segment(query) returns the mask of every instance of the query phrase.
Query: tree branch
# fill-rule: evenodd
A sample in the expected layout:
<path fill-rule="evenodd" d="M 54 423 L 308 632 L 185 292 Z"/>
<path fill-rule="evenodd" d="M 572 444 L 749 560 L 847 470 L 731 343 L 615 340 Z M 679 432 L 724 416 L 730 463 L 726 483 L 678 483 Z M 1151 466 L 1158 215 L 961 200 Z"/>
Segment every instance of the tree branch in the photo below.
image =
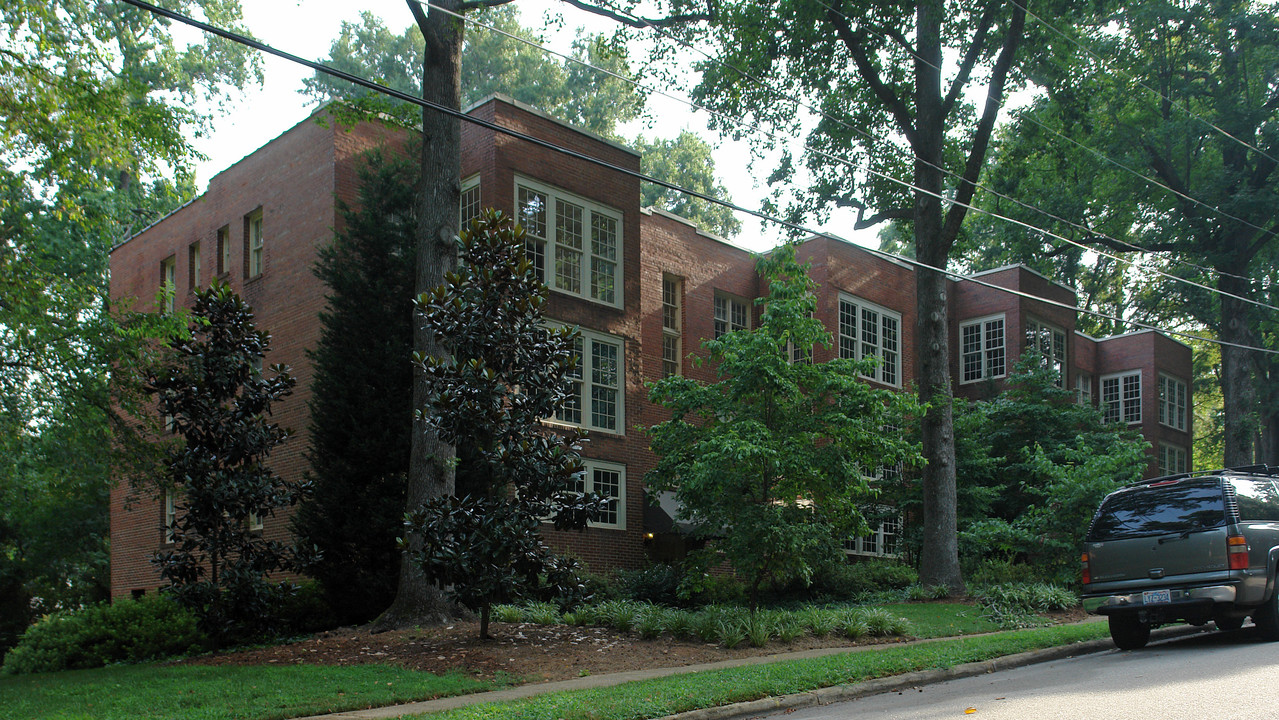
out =
<path fill-rule="evenodd" d="M 987 7 L 974 34 L 972 42 L 959 68 L 959 72 L 952 84 L 950 89 L 943 103 L 942 110 L 943 116 L 948 116 L 961 95 L 964 87 L 969 81 L 972 70 L 980 56 L 985 43 L 985 37 L 995 19 L 995 11 L 999 4 L 992 1 Z"/>
<path fill-rule="evenodd" d="M 638 18 L 628 15 L 623 15 L 608 9 L 577 0 L 562 0 L 568 4 L 590 13 L 595 14 L 636 29 L 642 29 L 650 27 L 659 28 L 702 21 L 714 21 L 716 16 L 713 5 L 708 3 L 708 13 L 689 13 L 660 18 Z M 486 0 L 470 0 L 470 2 L 483 2 Z"/>
<path fill-rule="evenodd" d="M 888 109 L 894 118 L 899 130 L 914 147 L 917 137 L 913 121 L 905 104 L 892 88 L 885 84 L 867 55 L 862 45 L 863 33 L 853 31 L 846 18 L 833 9 L 828 9 L 826 14 L 827 18 L 848 50 L 860 75 L 875 95 Z"/>
<path fill-rule="evenodd" d="M 475 9 L 487 7 L 496 7 L 515 1 L 513 0 L 468 0 L 459 4 L 458 8 L 458 12 L 463 12 Z"/>
<path fill-rule="evenodd" d="M 1003 103 L 1005 84 L 1022 37 L 1029 0 L 1012 0 L 1013 14 L 1005 36 L 1002 48 L 994 66 L 982 116 L 974 133 L 971 147 L 959 185 L 942 229 L 942 238 L 953 238 L 957 236 L 976 188 L 975 184 L 982 169 L 995 122 Z"/>
<path fill-rule="evenodd" d="M 1191 200 L 1185 184 L 1170 163 L 1149 142 L 1143 141 L 1141 145 L 1149 159 L 1148 164 L 1162 182 L 1174 191 L 1183 214 L 1190 218 L 1199 219 L 1199 207 Z"/>

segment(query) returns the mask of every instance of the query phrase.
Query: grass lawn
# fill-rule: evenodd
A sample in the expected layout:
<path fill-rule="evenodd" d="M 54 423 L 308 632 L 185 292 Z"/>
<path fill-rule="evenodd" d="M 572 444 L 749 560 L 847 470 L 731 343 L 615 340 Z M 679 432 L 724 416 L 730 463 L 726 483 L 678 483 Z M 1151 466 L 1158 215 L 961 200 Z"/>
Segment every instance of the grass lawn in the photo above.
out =
<path fill-rule="evenodd" d="M 911 636 L 922 639 L 995 632 L 1001 629 L 997 623 L 981 617 L 981 608 L 977 606 L 952 603 L 902 603 L 881 606 L 885 611 L 911 621 Z"/>
<path fill-rule="evenodd" d="M 7 720 L 172 720 L 222 720 L 226 719 L 269 720 L 380 706 L 493 689 L 497 686 L 458 675 L 440 676 L 388 666 L 166 666 L 149 664 L 21 676 L 0 676 L 0 718 Z"/>
<path fill-rule="evenodd" d="M 548 694 L 518 701 L 477 705 L 428 716 L 433 720 L 487 720 L 493 718 L 528 720 L 637 720 L 662 717 L 670 714 L 851 683 L 927 669 L 943 668 L 1037 649 L 1104 637 L 1109 632 L 1102 622 L 1004 633 L 901 647 L 782 662 L 676 676 L 598 689 Z"/>
<path fill-rule="evenodd" d="M 496 685 L 459 674 L 441 676 L 389 666 L 364 665 L 342 666 L 275 665 L 251 666 L 174 666 L 152 664 L 24 676 L 0 676 L 0 720 L 141 720 L 181 718 L 185 720 L 271 720 L 416 701 L 495 689 Z M 448 713 L 450 720 L 495 717 L 600 720 L 633 720 L 924 669 L 940 667 L 1105 636 L 1107 626 L 1097 623 L 1003 633 L 910 646 L 885 646 L 871 651 L 678 676 L 602 689 L 541 696 L 514 703 L 476 706 Z M 887 613 L 911 620 L 910 635 L 923 638 L 993 632 L 998 626 L 980 617 L 977 606 L 945 603 L 883 605 Z"/>

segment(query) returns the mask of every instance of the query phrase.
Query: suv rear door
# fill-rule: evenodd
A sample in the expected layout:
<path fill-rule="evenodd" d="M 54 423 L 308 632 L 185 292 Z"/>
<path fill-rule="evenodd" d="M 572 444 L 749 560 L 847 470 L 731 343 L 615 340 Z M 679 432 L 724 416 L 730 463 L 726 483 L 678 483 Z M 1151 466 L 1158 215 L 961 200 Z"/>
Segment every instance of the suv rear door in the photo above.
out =
<path fill-rule="evenodd" d="M 1164 588 L 1183 584 L 1221 581 L 1228 577 L 1227 538 L 1228 513 L 1220 476 L 1159 481 L 1122 490 L 1107 497 L 1099 509 L 1085 542 L 1091 576 L 1087 592 L 1131 591 L 1146 588 Z"/>

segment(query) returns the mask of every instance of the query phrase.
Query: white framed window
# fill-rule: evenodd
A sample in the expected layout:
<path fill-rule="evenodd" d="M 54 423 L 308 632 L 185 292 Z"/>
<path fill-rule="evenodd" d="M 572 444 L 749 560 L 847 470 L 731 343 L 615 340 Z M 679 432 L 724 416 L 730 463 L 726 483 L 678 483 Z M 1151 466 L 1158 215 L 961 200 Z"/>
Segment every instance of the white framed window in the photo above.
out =
<path fill-rule="evenodd" d="M 848 555 L 894 558 L 900 555 L 899 541 L 901 532 L 902 520 L 900 516 L 893 516 L 889 509 L 877 509 L 873 513 L 879 520 L 871 523 L 870 533 L 844 541 L 844 551 Z"/>
<path fill-rule="evenodd" d="M 1159 423 L 1184 432 L 1187 426 L 1187 385 L 1180 380 L 1161 373 L 1158 380 L 1159 384 Z"/>
<path fill-rule="evenodd" d="M 1080 371 L 1076 373 L 1075 382 L 1075 388 L 1077 403 L 1081 405 L 1091 406 L 1093 393 L 1092 390 L 1092 374 Z"/>
<path fill-rule="evenodd" d="M 674 276 L 664 274 L 662 280 L 662 377 L 682 374 L 682 325 L 683 285 L 682 280 Z"/>
<path fill-rule="evenodd" d="M 202 271 L 201 246 L 199 240 L 189 245 L 188 250 L 188 289 L 195 289 L 200 287 L 200 279 Z"/>
<path fill-rule="evenodd" d="M 750 318 L 749 305 L 747 300 L 716 291 L 714 298 L 714 337 L 718 338 L 729 332 L 750 329 Z"/>
<path fill-rule="evenodd" d="M 1033 318 L 1026 318 L 1026 346 L 1038 351 L 1043 358 L 1046 366 L 1057 372 L 1055 384 L 1059 387 L 1065 387 L 1066 366 L 1066 333 L 1060 328 L 1048 324 Z"/>
<path fill-rule="evenodd" d="M 625 465 L 593 459 L 583 458 L 584 471 L 573 479 L 569 491 L 581 493 L 592 492 L 610 500 L 606 509 L 597 520 L 587 524 L 591 527 L 618 529 L 625 529 L 626 525 L 625 503 L 626 489 L 626 470 Z"/>
<path fill-rule="evenodd" d="M 593 430 L 624 434 L 624 355 L 622 338 L 582 329 L 575 343 L 574 351 L 578 362 L 571 376 L 572 387 L 570 401 L 554 414 L 556 421 Z"/>
<path fill-rule="evenodd" d="M 901 387 L 900 314 L 854 297 L 840 293 L 839 302 L 839 357 L 856 359 L 878 358 L 880 363 L 863 376 L 891 386 Z"/>
<path fill-rule="evenodd" d="M 263 211 L 258 209 L 246 217 L 246 243 L 248 252 L 247 261 L 246 276 L 251 278 L 261 274 L 264 270 L 264 245 L 263 222 Z"/>
<path fill-rule="evenodd" d="M 1158 471 L 1159 475 L 1166 475 L 1179 474 L 1187 472 L 1187 453 L 1185 448 L 1167 443 L 1159 442 Z"/>
<path fill-rule="evenodd" d="M 961 362 L 961 384 L 1004 377 L 1006 373 L 1005 319 L 1004 314 L 962 322 L 960 328 Z"/>
<path fill-rule="evenodd" d="M 1129 371 L 1101 377 L 1101 401 L 1105 422 L 1139 423 L 1142 421 L 1141 404 L 1141 371 Z"/>
<path fill-rule="evenodd" d="M 217 231 L 216 247 L 217 257 L 217 272 L 219 276 L 230 272 L 231 268 L 231 236 L 229 226 L 224 226 Z"/>
<path fill-rule="evenodd" d="M 161 288 L 164 293 L 163 306 L 162 308 L 165 313 L 173 313 L 175 309 L 176 281 L 176 256 L 170 256 L 161 262 Z"/>
<path fill-rule="evenodd" d="M 476 174 L 464 180 L 461 186 L 459 217 L 459 230 L 467 229 L 471 220 L 480 217 L 481 211 L 480 176 Z"/>
<path fill-rule="evenodd" d="M 247 529 L 251 532 L 258 532 L 262 531 L 264 526 L 262 517 L 254 512 L 250 512 L 247 518 Z"/>
<path fill-rule="evenodd" d="M 175 542 L 174 533 L 174 529 L 176 521 L 176 491 L 173 489 L 166 489 L 164 495 L 164 510 L 163 525 L 165 541 L 166 544 L 171 544 Z"/>
<path fill-rule="evenodd" d="M 527 178 L 516 177 L 517 219 L 525 228 L 528 254 L 544 281 L 553 290 L 617 307 L 622 306 L 622 213 Z"/>

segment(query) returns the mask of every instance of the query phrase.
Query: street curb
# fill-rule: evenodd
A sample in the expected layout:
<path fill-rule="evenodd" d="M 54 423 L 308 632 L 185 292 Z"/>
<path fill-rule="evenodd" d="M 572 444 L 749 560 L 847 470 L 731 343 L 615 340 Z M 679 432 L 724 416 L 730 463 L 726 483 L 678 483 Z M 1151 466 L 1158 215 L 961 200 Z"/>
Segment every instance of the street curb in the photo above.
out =
<path fill-rule="evenodd" d="M 921 686 L 970 677 L 1115 649 L 1111 640 L 1106 638 L 1035 650 L 987 660 L 967 663 L 950 668 L 919 671 L 847 685 L 835 686 L 799 693 L 689 711 L 663 717 L 658 720 L 725 720 L 758 716 L 847 701 L 874 695 L 917 688 Z M 1151 642 L 1170 640 L 1206 632 L 1202 627 L 1178 625 L 1152 631 Z"/>

